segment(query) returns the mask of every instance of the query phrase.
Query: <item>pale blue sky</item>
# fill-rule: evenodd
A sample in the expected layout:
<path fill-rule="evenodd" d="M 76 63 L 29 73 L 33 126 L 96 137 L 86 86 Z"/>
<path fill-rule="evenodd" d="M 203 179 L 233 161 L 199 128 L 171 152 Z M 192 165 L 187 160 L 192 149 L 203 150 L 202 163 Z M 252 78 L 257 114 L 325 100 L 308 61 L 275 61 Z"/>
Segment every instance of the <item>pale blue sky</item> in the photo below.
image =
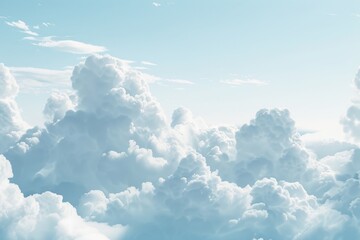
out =
<path fill-rule="evenodd" d="M 91 1 L 87 0 L 67 1 L 28 1 L 0 0 L 0 37 L 0 61 L 14 70 L 22 89 L 17 98 L 25 119 L 32 124 L 42 124 L 41 112 L 50 91 L 65 88 L 54 72 L 48 72 L 44 69 L 60 70 L 65 77 L 70 73 L 70 67 L 75 65 L 91 51 L 100 52 L 105 48 L 107 53 L 120 58 L 134 61 L 134 66 L 147 67 L 143 71 L 162 79 L 151 86 L 152 91 L 169 115 L 176 107 L 185 106 L 192 110 L 194 115 L 203 117 L 207 122 L 214 124 L 239 124 L 249 121 L 260 108 L 288 108 L 300 128 L 325 131 L 337 136 L 341 130 L 340 119 L 345 113 L 354 95 L 352 80 L 360 64 L 360 1 L 354 1 L 267 0 L 257 1 L 184 0 L 164 1 Z M 48 83 L 30 81 L 35 75 L 40 79 L 48 77 Z M 19 19 L 29 27 L 27 33 Z M 150 62 L 157 65 L 150 65 L 145 62 Z"/>

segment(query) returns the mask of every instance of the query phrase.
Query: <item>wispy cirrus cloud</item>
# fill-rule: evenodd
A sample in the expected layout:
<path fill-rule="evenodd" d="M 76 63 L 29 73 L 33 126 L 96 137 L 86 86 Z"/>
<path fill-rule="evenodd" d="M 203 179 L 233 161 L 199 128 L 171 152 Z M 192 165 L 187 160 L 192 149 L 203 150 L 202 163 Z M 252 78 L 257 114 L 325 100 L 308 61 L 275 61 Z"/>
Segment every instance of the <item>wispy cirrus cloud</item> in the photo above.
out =
<path fill-rule="evenodd" d="M 155 7 L 160 7 L 162 5 L 160 3 L 156 2 L 152 2 L 152 5 Z"/>
<path fill-rule="evenodd" d="M 66 67 L 62 69 L 58 70 L 42 68 L 26 67 L 10 67 L 10 72 L 14 75 L 23 91 L 50 91 L 53 89 L 70 89 L 71 87 L 70 79 L 72 72 L 73 67 Z"/>
<path fill-rule="evenodd" d="M 24 39 L 32 41 L 33 45 L 48 48 L 52 48 L 56 49 L 60 51 L 67 52 L 75 54 L 88 54 L 99 53 L 107 51 L 107 50 L 104 46 L 96 45 L 74 40 L 70 39 L 57 39 L 53 36 L 40 37 L 39 34 L 31 30 L 27 23 L 21 20 L 17 20 L 19 21 L 14 21 L 10 22 L 6 21 L 5 23 L 10 26 L 16 28 L 20 30 L 24 33 L 31 36 L 24 37 Z M 54 24 L 47 22 L 42 22 L 41 26 L 46 27 L 53 26 Z M 40 29 L 40 28 L 40 24 L 33 27 L 36 29 Z"/>
<path fill-rule="evenodd" d="M 163 81 L 177 84 L 186 85 L 193 85 L 196 84 L 192 81 L 183 79 L 164 79 Z"/>
<path fill-rule="evenodd" d="M 37 33 L 33 31 L 31 31 L 30 27 L 23 21 L 21 20 L 17 20 L 19 21 L 12 21 L 10 22 L 6 21 L 6 24 L 10 26 L 18 29 L 22 31 L 23 33 L 34 36 L 38 36 L 38 33 Z"/>
<path fill-rule="evenodd" d="M 142 66 L 143 65 L 152 66 L 157 66 L 157 64 L 149 61 L 141 61 Z"/>
<path fill-rule="evenodd" d="M 99 53 L 107 51 L 107 49 L 103 46 L 95 45 L 82 42 L 68 39 L 58 40 L 56 39 L 52 36 L 48 36 L 46 37 L 30 38 L 26 38 L 27 40 L 31 40 L 35 42 L 33 44 L 37 46 L 49 48 L 53 48 L 58 50 L 75 54 L 86 54 Z"/>
<path fill-rule="evenodd" d="M 42 25 L 46 27 L 54 26 L 54 24 L 49 22 L 43 22 Z"/>
<path fill-rule="evenodd" d="M 152 75 L 150 74 L 142 73 L 142 76 L 146 79 L 148 83 L 155 83 L 159 85 L 166 86 L 172 86 L 176 85 L 178 86 L 182 85 L 183 86 L 187 86 L 194 85 L 195 83 L 195 82 L 188 80 L 184 79 L 168 78 L 161 77 Z M 140 67 L 134 67 L 134 69 L 141 70 L 143 69 Z"/>
<path fill-rule="evenodd" d="M 229 80 L 224 80 L 220 81 L 221 83 L 234 86 L 250 85 L 259 86 L 264 86 L 268 84 L 267 82 L 255 79 L 231 79 Z"/>
<path fill-rule="evenodd" d="M 54 24 L 49 22 L 44 22 L 38 25 L 33 26 L 34 29 L 40 29 L 42 27 L 47 27 L 45 28 L 52 26 L 54 26 Z"/>

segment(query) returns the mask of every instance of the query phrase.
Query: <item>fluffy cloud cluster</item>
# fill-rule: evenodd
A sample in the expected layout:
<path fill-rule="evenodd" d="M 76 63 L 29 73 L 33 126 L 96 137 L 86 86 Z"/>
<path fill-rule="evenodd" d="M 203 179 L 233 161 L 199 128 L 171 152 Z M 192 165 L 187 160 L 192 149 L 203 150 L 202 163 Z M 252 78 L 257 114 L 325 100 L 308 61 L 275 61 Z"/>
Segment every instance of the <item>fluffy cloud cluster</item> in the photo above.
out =
<path fill-rule="evenodd" d="M 45 107 L 44 112 L 48 120 L 46 129 L 35 128 L 28 131 L 6 155 L 11 160 L 14 167 L 14 181 L 22 188 L 25 193 L 33 193 L 45 191 L 51 191 L 64 195 L 65 199 L 74 202 L 81 194 L 94 189 L 99 189 L 106 192 L 122 190 L 130 186 L 139 186 L 146 181 L 155 181 L 160 177 L 168 175 L 175 169 L 178 162 L 184 154 L 184 148 L 171 131 L 165 120 L 164 115 L 159 105 L 151 95 L 144 76 L 130 67 L 127 62 L 111 57 L 91 56 L 84 62 L 75 67 L 71 80 L 76 95 L 69 96 L 64 93 L 56 93 L 51 96 Z"/>
<path fill-rule="evenodd" d="M 18 92 L 19 88 L 15 79 L 10 72 L 10 70 L 2 64 L 0 62 L 0 153 L 8 149 L 12 144 L 18 140 L 24 131 L 27 127 L 27 124 L 22 120 L 19 109 L 15 101 L 15 98 Z"/>
<path fill-rule="evenodd" d="M 242 188 L 233 183 L 225 181 L 215 172 L 211 172 L 206 163 L 206 159 L 199 154 L 191 153 L 186 158 L 182 159 L 176 171 L 165 179 L 161 179 L 154 185 L 150 183 L 143 183 L 141 190 L 131 187 L 120 193 L 106 195 L 100 191 L 92 191 L 84 195 L 80 203 L 80 213 L 85 219 L 103 222 L 122 224 L 129 226 L 128 231 L 124 234 L 123 239 L 189 239 L 239 239 L 239 236 L 246 239 L 261 237 L 268 239 L 315 239 L 321 237 L 320 232 L 329 232 L 328 236 L 340 236 L 345 233 L 342 226 L 347 223 L 355 224 L 347 216 L 328 206 L 321 206 L 315 196 L 309 195 L 300 183 L 291 183 L 270 178 L 265 178 L 256 181 L 253 185 Z"/>
<path fill-rule="evenodd" d="M 342 121 L 345 133 L 346 133 L 350 136 L 356 140 L 360 140 L 360 106 L 358 102 L 354 102 L 354 104 L 348 108 L 345 118 Z M 358 93 L 360 90 L 360 70 L 359 70 L 356 75 L 354 82 L 355 87 Z"/>
<path fill-rule="evenodd" d="M 6 159 L 0 158 L 1 187 L 0 192 L 0 203 L 7 214 L 0 214 L 3 237 L 10 239 L 27 239 L 31 232 L 38 239 L 45 239 L 50 235 L 57 239 L 280 239 L 355 239 L 360 237 L 360 198 L 359 191 L 360 151 L 355 144 L 339 142 L 313 143 L 308 147 L 303 143 L 288 110 L 260 110 L 250 122 L 242 126 L 224 126 L 210 127 L 202 120 L 194 117 L 188 109 L 180 108 L 173 112 L 172 121 L 168 122 L 159 104 L 149 91 L 146 75 L 134 69 L 126 62 L 110 56 L 91 56 L 75 67 L 71 79 L 74 92 L 71 96 L 62 92 L 54 93 L 45 105 L 44 114 L 47 120 L 44 128 L 31 128 L 2 153 L 10 160 L 14 173 L 11 184 L 8 179 L 12 176 L 10 164 Z M 12 92 L 11 81 L 7 80 L 7 92 Z M 17 131 L 16 125 L 11 125 L 8 129 Z"/>
<path fill-rule="evenodd" d="M 0 239 L 79 239 L 97 239 L 101 240 L 116 239 L 120 238 L 126 229 L 120 225 L 116 225 L 112 227 L 104 224 L 92 222 L 87 222 L 77 215 L 76 209 L 68 203 L 64 203 L 61 196 L 48 192 L 24 197 L 17 185 L 9 182 L 9 180 L 13 175 L 10 162 L 0 154 Z"/>

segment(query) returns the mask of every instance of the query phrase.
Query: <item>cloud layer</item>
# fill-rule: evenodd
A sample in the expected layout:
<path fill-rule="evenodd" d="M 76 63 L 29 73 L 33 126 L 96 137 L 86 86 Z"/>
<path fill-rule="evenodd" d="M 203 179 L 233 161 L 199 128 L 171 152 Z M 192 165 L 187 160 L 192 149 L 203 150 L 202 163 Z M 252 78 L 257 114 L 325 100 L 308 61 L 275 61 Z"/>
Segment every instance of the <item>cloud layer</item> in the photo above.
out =
<path fill-rule="evenodd" d="M 288 110 L 260 110 L 249 123 L 239 126 L 209 126 L 202 120 L 193 116 L 190 110 L 183 108 L 174 110 L 171 121 L 167 120 L 161 107 L 149 90 L 147 76 L 130 66 L 128 62 L 109 56 L 94 55 L 89 57 L 74 68 L 71 78 L 73 94 L 57 91 L 47 101 L 43 111 L 47 121 L 44 128 L 35 127 L 22 134 L 26 128 L 17 108 L 13 108 L 1 136 L 14 136 L 1 145 L 0 170 L 0 233 L 7 239 L 45 239 L 51 236 L 56 239 L 354 239 L 360 238 L 360 196 L 359 191 L 360 151 L 356 144 L 345 143 L 336 141 L 315 143 L 308 147 L 302 141 Z M 0 64 L 1 74 L 0 97 L 8 108 L 14 101 L 18 88 L 14 78 L 6 67 Z M 344 120 L 345 130 L 355 138 L 360 136 L 356 130 L 357 114 L 350 113 Z"/>

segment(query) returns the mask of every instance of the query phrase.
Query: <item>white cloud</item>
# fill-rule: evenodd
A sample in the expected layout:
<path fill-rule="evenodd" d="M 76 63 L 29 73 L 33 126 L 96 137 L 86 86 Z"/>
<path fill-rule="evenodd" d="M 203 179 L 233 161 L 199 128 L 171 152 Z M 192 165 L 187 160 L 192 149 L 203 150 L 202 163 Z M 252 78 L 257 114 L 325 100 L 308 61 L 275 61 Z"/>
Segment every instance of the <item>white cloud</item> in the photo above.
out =
<path fill-rule="evenodd" d="M 342 120 L 343 128 L 345 133 L 352 138 L 357 141 L 359 141 L 360 139 L 360 107 L 359 102 L 355 101 L 354 101 L 352 105 L 348 108 L 346 115 Z M 360 69 L 359 69 L 355 77 L 354 82 L 355 87 L 358 92 L 360 91 Z"/>
<path fill-rule="evenodd" d="M 28 40 L 33 42 L 33 45 L 49 48 L 53 48 L 58 50 L 75 54 L 90 54 L 106 52 L 108 50 L 103 46 L 95 45 L 79 41 L 68 39 L 55 39 L 55 37 L 51 36 L 40 37 L 38 33 L 31 31 L 30 27 L 23 21 L 19 20 L 10 22 L 6 21 L 6 24 L 10 26 L 18 29 L 30 36 L 24 37 L 24 39 Z M 48 22 L 43 22 L 41 25 L 45 27 L 53 26 L 53 24 Z M 40 25 L 36 25 L 33 29 L 39 29 Z"/>
<path fill-rule="evenodd" d="M 249 85 L 262 86 L 266 85 L 269 83 L 260 80 L 254 79 L 232 79 L 230 80 L 225 80 L 219 81 L 222 83 L 235 86 Z"/>
<path fill-rule="evenodd" d="M 43 22 L 42 25 L 46 27 L 53 26 L 54 26 L 54 24 L 49 22 Z"/>
<path fill-rule="evenodd" d="M 25 174 L 15 174 L 14 181 L 28 191 L 39 191 L 50 190 L 64 194 L 66 199 L 72 200 L 72 193 L 68 189 L 79 189 L 80 192 L 95 189 L 106 189 L 113 191 L 118 191 L 132 185 L 137 185 L 144 181 L 153 181 L 171 171 L 177 163 L 182 154 L 183 149 L 178 141 L 171 133 L 171 128 L 167 125 L 164 114 L 159 105 L 151 95 L 145 75 L 133 69 L 128 62 L 108 56 L 91 56 L 84 62 L 75 67 L 71 78 L 72 86 L 75 91 L 74 101 L 67 96 L 57 94 L 50 99 L 45 109 L 45 113 L 50 120 L 46 130 L 28 132 L 8 154 L 17 154 L 17 162 L 22 163 L 13 169 L 15 173 L 21 172 L 25 169 L 32 169 Z M 88 169 L 80 174 L 75 174 L 73 166 L 81 164 L 83 169 Z M 119 153 L 126 152 L 125 158 L 113 158 L 114 154 L 108 155 L 110 151 Z M 49 157 L 41 154 L 51 145 L 52 152 Z M 27 160 L 33 158 L 34 153 L 39 160 L 36 165 Z M 68 151 L 70 145 L 74 151 Z M 38 152 L 34 149 L 43 149 Z"/>
<path fill-rule="evenodd" d="M 73 239 L 77 237 L 87 239 L 93 235 L 101 239 L 240 239 L 356 239 L 360 238 L 359 223 L 360 196 L 355 190 L 359 188 L 360 152 L 355 144 L 343 143 L 331 143 L 320 145 L 311 145 L 311 151 L 303 143 L 288 110 L 260 110 L 252 120 L 241 126 L 209 126 L 185 108 L 175 109 L 170 123 L 166 118 L 161 106 L 151 94 L 147 75 L 133 68 L 130 63 L 110 56 L 95 55 L 87 58 L 74 68 L 71 77 L 72 95 L 62 92 L 55 92 L 49 99 L 43 111 L 48 120 L 44 128 L 34 128 L 27 131 L 12 147 L 3 152 L 13 166 L 14 176 L 10 185 L 8 178 L 12 176 L 9 162 L 0 159 L 0 231 L 19 238 L 30 232 L 36 237 L 51 236 Z M 5 90 L 0 91 L 7 98 L 16 96 L 17 86 L 5 68 Z M 1 194 L 10 187 L 15 195 Z M 77 213 L 73 206 L 63 201 L 77 204 Z M 31 69 L 13 69 L 19 72 Z M 39 74 L 40 70 L 35 69 L 33 74 Z M 29 197 L 24 197 L 18 187 Z M 1 209 L 5 209 L 7 215 L 1 213 Z M 45 71 L 45 75 L 54 73 Z"/>
<path fill-rule="evenodd" d="M 55 122 L 60 119 L 61 119 L 65 116 L 66 112 L 70 110 L 74 110 L 76 104 L 74 103 L 76 99 L 72 99 L 70 98 L 72 97 L 65 93 L 59 92 L 53 92 L 48 100 L 46 104 L 43 112 L 46 118 L 49 122 Z"/>
<path fill-rule="evenodd" d="M 156 2 L 152 2 L 152 5 L 155 7 L 160 7 L 162 5 L 160 3 Z"/>
<path fill-rule="evenodd" d="M 63 90 L 71 88 L 71 83 L 69 80 L 73 69 L 67 67 L 61 70 L 48 69 L 44 68 L 24 67 L 10 67 L 11 72 L 17 79 L 22 91 L 30 92 L 28 91 L 48 91 L 54 89 L 59 89 Z"/>
<path fill-rule="evenodd" d="M 174 111 L 172 115 L 172 119 L 171 126 L 174 127 L 181 124 L 185 124 L 189 123 L 193 121 L 193 119 L 191 111 L 185 108 L 181 107 Z"/>
<path fill-rule="evenodd" d="M 17 141 L 24 132 L 28 126 L 23 120 L 21 116 L 20 111 L 15 100 L 19 88 L 15 79 L 8 68 L 1 63 L 0 64 L 0 153 L 1 153 L 11 146 L 13 143 Z"/>
<path fill-rule="evenodd" d="M 87 221 L 78 216 L 75 208 L 68 203 L 63 202 L 61 196 L 48 192 L 40 194 L 36 194 L 25 197 L 17 185 L 9 182 L 9 178 L 13 176 L 10 162 L 0 154 L 0 222 L 0 235 L 1 239 L 87 239 L 96 239 L 103 240 L 114 239 L 119 239 L 126 230 L 126 228 L 120 225 L 110 226 L 104 224 Z"/>
<path fill-rule="evenodd" d="M 99 53 L 107 51 L 105 47 L 97 45 L 94 45 L 78 41 L 65 39 L 66 40 L 57 40 L 53 38 L 55 37 L 47 36 L 49 37 L 45 37 L 29 39 L 35 41 L 34 45 L 49 48 L 53 48 L 58 50 L 75 54 L 88 54 Z"/>
<path fill-rule="evenodd" d="M 39 25 L 37 25 L 33 26 L 33 28 L 38 30 L 39 29 L 42 27 L 47 27 L 45 28 L 52 26 L 54 26 L 54 24 L 48 22 L 44 22 Z"/>
<path fill-rule="evenodd" d="M 346 218 L 336 211 L 326 208 L 319 207 L 316 197 L 308 194 L 300 183 L 277 182 L 275 178 L 258 180 L 250 187 L 240 188 L 235 184 L 223 181 L 215 172 L 211 172 L 204 159 L 200 154 L 191 153 L 181 161 L 174 173 L 165 179 L 161 179 L 155 186 L 150 183 L 143 183 L 140 189 L 131 187 L 122 192 L 106 195 L 100 191 L 92 191 L 84 195 L 80 204 L 80 214 L 86 219 L 125 224 L 130 226 L 124 238 L 155 239 L 225 239 L 238 239 L 240 235 L 246 239 L 256 236 L 261 236 L 267 239 L 304 239 L 300 236 L 305 232 L 314 238 L 313 232 L 317 229 L 328 230 L 328 225 L 321 226 L 322 220 L 330 214 L 341 217 L 329 219 L 329 224 L 342 224 Z M 310 231 L 309 225 L 314 228 Z"/>
<path fill-rule="evenodd" d="M 142 66 L 143 65 L 152 66 L 157 66 L 157 64 L 152 62 L 146 61 L 141 61 Z"/>
<path fill-rule="evenodd" d="M 31 31 L 28 25 L 24 22 L 20 20 L 16 21 L 8 22 L 6 22 L 6 24 L 12 27 L 16 28 L 29 35 L 36 36 L 37 36 L 39 35 L 35 32 Z"/>
<path fill-rule="evenodd" d="M 191 81 L 183 79 L 163 79 L 163 81 L 177 84 L 186 85 L 194 85 L 195 83 Z"/>

